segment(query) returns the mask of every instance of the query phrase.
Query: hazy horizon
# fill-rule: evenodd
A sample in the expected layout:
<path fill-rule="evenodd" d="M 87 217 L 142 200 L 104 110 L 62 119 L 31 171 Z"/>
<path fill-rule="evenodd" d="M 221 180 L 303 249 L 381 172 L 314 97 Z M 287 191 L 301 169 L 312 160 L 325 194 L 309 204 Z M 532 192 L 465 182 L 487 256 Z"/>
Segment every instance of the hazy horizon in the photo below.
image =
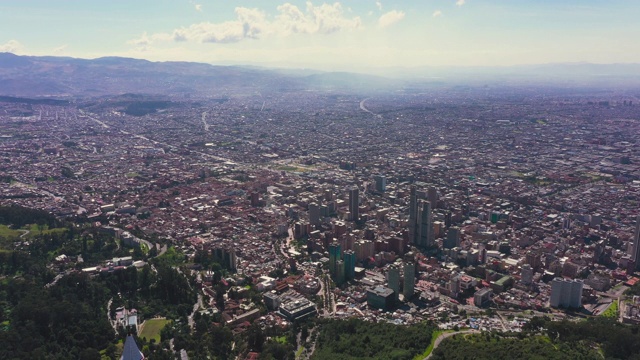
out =
<path fill-rule="evenodd" d="M 430 1 L 417 3 L 410 1 L 343 1 L 339 2 L 301 1 L 135 1 L 86 2 L 80 1 L 51 2 L 40 0 L 26 2 L 9 0 L 0 3 L 0 52 L 10 52 L 21 55 L 48 55 L 87 58 L 117 56 L 158 61 L 184 61 L 226 65 L 247 65 L 277 68 L 298 68 L 331 71 L 368 71 L 377 69 L 435 67 L 495 67 L 565 63 L 623 64 L 640 62 L 640 46 L 633 37 L 640 31 L 640 24 L 635 20 L 640 9 L 640 3 L 630 1 L 610 2 L 591 0 L 516 2 L 465 0 Z"/>

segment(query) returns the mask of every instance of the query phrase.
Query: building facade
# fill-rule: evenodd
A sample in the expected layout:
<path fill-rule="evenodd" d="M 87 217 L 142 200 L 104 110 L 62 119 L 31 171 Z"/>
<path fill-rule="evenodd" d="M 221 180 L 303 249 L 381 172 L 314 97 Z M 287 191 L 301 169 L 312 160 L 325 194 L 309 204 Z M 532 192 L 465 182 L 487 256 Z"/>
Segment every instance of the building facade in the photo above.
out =
<path fill-rule="evenodd" d="M 550 303 L 551 307 L 580 308 L 582 305 L 582 298 L 583 282 L 579 280 L 566 280 L 562 278 L 555 278 L 551 284 L 551 290 Z"/>

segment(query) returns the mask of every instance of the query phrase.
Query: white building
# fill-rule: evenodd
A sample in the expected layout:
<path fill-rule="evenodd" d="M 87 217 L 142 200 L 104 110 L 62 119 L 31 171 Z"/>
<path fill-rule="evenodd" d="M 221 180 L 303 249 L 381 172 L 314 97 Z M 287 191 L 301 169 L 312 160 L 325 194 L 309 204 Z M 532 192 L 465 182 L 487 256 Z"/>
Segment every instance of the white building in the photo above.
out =
<path fill-rule="evenodd" d="M 534 272 L 532 268 L 529 264 L 524 264 L 521 269 L 521 280 L 522 284 L 526 285 L 530 285 L 532 283 L 533 279 Z"/>
<path fill-rule="evenodd" d="M 560 278 L 555 278 L 551 284 L 551 288 L 550 305 L 553 307 L 578 308 L 582 306 L 582 298 L 583 282 L 579 280 L 567 280 Z"/>

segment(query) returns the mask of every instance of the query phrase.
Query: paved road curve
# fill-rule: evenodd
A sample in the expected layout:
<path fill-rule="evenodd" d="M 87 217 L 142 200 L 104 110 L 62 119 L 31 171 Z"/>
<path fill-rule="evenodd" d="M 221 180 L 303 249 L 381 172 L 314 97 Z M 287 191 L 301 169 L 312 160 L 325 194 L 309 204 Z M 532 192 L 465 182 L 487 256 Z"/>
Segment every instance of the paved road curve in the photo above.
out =
<path fill-rule="evenodd" d="M 434 346 L 431 352 L 424 360 L 430 359 L 433 353 L 433 352 L 439 345 L 443 340 L 449 337 L 459 334 L 480 333 L 480 331 L 476 330 L 462 330 L 464 331 L 452 332 L 451 332 L 440 334 L 434 343 Z"/>

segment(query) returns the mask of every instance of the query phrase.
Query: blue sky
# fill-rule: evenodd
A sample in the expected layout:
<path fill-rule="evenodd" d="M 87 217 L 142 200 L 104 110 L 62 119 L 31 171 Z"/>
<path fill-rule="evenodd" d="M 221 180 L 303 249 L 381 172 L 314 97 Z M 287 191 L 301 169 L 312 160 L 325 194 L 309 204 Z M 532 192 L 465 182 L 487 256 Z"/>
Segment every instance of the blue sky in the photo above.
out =
<path fill-rule="evenodd" d="M 353 70 L 383 67 L 455 66 L 496 66 L 566 62 L 618 63 L 640 62 L 640 0 L 603 1 L 591 0 L 436 0 L 392 1 L 358 0 L 334 2 L 309 1 L 161 0 L 39 0 L 1 0 L 0 5 L 0 50 L 21 54 L 70 56 L 88 58 L 104 56 L 125 56 L 159 61 L 170 60 L 195 61 L 219 64 L 249 64 L 285 67 L 302 67 L 332 70 Z"/>

